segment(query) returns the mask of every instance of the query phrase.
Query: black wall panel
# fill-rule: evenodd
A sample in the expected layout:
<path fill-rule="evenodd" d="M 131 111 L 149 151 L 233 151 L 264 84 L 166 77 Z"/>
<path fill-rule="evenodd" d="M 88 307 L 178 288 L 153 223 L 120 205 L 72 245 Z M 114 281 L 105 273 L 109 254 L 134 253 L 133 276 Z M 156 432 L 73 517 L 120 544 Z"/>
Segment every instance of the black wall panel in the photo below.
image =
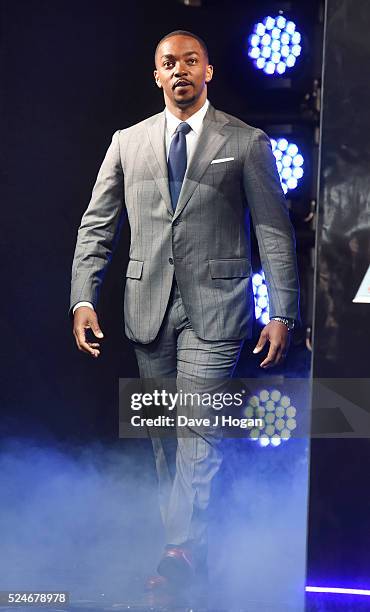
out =
<path fill-rule="evenodd" d="M 352 302 L 368 267 L 370 259 L 370 90 L 369 68 L 370 62 L 370 3 L 366 0 L 328 0 L 325 38 L 321 156 L 316 263 L 316 284 L 313 355 L 313 376 L 317 378 L 364 378 L 370 375 L 370 305 Z M 370 490 L 367 477 L 370 472 L 370 438 L 340 439 L 339 435 L 336 439 L 313 439 L 311 446 L 311 479 L 308 572 L 308 584 L 370 587 Z M 370 399 L 364 407 L 370 410 Z"/>

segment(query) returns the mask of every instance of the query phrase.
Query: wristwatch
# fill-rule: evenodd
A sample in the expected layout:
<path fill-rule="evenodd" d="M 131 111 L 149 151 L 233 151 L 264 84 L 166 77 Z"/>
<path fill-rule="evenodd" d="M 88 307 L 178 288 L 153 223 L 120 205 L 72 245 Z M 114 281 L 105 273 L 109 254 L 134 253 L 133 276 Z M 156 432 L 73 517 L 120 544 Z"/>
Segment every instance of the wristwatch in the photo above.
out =
<path fill-rule="evenodd" d="M 290 318 L 282 317 L 279 316 L 270 317 L 272 318 L 270 319 L 273 320 L 279 321 L 283 323 L 287 326 L 288 330 L 291 331 L 294 329 L 295 325 L 295 320 Z"/>

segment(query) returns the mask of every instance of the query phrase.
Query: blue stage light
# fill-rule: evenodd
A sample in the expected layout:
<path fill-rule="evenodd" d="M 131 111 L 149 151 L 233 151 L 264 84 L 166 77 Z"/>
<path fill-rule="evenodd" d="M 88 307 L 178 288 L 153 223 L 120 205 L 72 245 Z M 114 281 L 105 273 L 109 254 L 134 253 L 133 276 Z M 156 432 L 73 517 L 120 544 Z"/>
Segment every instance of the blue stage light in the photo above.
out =
<path fill-rule="evenodd" d="M 270 62 L 267 62 L 264 68 L 264 71 L 265 73 L 270 75 L 274 74 L 275 70 L 275 65 L 272 61 L 268 61 Z"/>
<path fill-rule="evenodd" d="M 271 138 L 272 151 L 275 157 L 278 170 L 283 190 L 285 194 L 290 190 L 295 189 L 304 175 L 304 159 L 297 146 L 294 142 L 289 142 L 284 138 L 279 138 L 277 139 Z"/>
<path fill-rule="evenodd" d="M 252 276 L 253 291 L 254 295 L 255 311 L 255 316 L 256 320 L 265 325 L 269 322 L 269 307 L 267 286 L 266 285 L 264 272 L 262 270 L 261 273 L 257 273 Z"/>
<path fill-rule="evenodd" d="M 260 57 L 261 53 L 260 49 L 257 47 L 253 47 L 250 52 L 250 57 L 256 59 Z"/>
<path fill-rule="evenodd" d="M 263 389 L 248 399 L 244 412 L 244 417 L 262 420 L 262 425 L 254 427 L 249 433 L 251 440 L 258 441 L 260 446 L 265 447 L 269 445 L 278 446 L 282 443 L 290 439 L 293 431 L 297 428 L 297 410 L 291 401 L 290 397 L 281 393 L 278 389 Z"/>
<path fill-rule="evenodd" d="M 288 21 L 285 26 L 285 29 L 288 34 L 293 35 L 296 29 L 295 23 L 291 21 Z"/>
<path fill-rule="evenodd" d="M 271 56 L 271 48 L 269 47 L 264 47 L 262 50 L 262 51 L 258 48 L 257 48 L 258 50 L 266 60 L 267 59 Z"/>
<path fill-rule="evenodd" d="M 257 47 L 259 46 L 260 38 L 257 34 L 255 34 L 251 36 L 250 41 L 250 45 L 253 47 Z"/>
<path fill-rule="evenodd" d="M 263 22 L 264 25 L 267 30 L 272 30 L 275 24 L 275 19 L 274 19 L 271 17 L 266 17 Z"/>
<path fill-rule="evenodd" d="M 296 24 L 292 21 L 288 21 L 281 15 L 275 18 L 268 16 L 254 26 L 253 32 L 249 37 L 249 44 L 248 55 L 253 61 L 256 67 L 269 75 L 281 76 L 285 73 L 287 69 L 292 68 L 295 64 L 302 51 L 301 40 L 301 35 L 296 29 Z M 260 61 L 263 58 L 272 60 L 265 62 Z"/>

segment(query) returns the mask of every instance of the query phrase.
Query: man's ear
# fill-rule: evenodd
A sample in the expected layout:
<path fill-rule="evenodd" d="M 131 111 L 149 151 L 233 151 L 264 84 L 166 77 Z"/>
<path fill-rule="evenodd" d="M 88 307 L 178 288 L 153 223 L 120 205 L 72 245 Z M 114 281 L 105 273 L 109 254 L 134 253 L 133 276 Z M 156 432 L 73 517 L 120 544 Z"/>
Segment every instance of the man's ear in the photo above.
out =
<path fill-rule="evenodd" d="M 154 78 L 156 83 L 159 88 L 162 88 L 162 85 L 159 78 L 157 70 L 154 70 Z"/>
<path fill-rule="evenodd" d="M 213 76 L 213 67 L 212 65 L 208 65 L 206 69 L 206 75 L 205 82 L 207 83 L 211 81 Z"/>

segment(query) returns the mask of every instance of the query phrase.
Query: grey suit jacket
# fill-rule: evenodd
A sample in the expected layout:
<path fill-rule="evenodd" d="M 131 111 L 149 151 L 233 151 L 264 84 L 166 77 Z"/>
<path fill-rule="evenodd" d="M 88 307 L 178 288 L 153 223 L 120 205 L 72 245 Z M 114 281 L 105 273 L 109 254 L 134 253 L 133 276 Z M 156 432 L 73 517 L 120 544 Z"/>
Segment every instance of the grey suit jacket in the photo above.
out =
<path fill-rule="evenodd" d="M 156 338 L 166 311 L 174 274 L 189 318 L 195 333 L 204 340 L 229 340 L 252 336 L 253 304 L 250 245 L 250 215 L 255 229 L 263 268 L 265 272 L 270 302 L 270 316 L 278 315 L 299 319 L 299 293 L 294 236 L 269 139 L 265 133 L 209 105 L 199 139 L 187 169 L 175 214 L 172 209 L 168 185 L 165 145 L 165 115 L 164 111 L 126 129 L 115 132 L 97 177 L 90 202 L 79 227 L 72 269 L 70 309 L 79 301 L 85 300 L 97 305 L 99 290 L 123 220 L 127 214 L 131 232 L 130 258 L 126 273 L 124 308 L 126 336 L 135 341 L 147 344 Z M 220 163 L 210 163 L 215 159 L 234 158 Z"/>

